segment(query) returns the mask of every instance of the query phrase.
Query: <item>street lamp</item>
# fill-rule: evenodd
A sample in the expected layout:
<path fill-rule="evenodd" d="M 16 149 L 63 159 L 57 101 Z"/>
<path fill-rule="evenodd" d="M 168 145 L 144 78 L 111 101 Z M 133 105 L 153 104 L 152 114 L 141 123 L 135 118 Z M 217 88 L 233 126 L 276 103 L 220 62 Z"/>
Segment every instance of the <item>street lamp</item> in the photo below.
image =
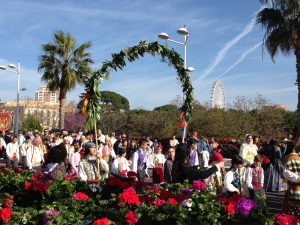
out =
<path fill-rule="evenodd" d="M 15 132 L 17 133 L 19 129 L 19 100 L 20 84 L 20 80 L 21 68 L 20 61 L 18 61 L 18 67 L 17 67 L 13 64 L 8 64 L 8 68 L 5 66 L 1 65 L 0 68 L 2 70 L 6 70 L 17 74 L 17 98 L 16 115 Z"/>
<path fill-rule="evenodd" d="M 187 46 L 188 34 L 189 34 L 186 26 L 184 24 L 184 27 L 179 28 L 177 31 L 178 34 L 184 36 L 184 42 L 180 42 L 175 40 L 170 39 L 169 35 L 167 33 L 163 32 L 158 35 L 159 38 L 163 40 L 169 41 L 174 43 L 179 44 L 184 46 L 184 68 L 187 72 L 191 72 L 195 70 L 193 67 L 187 67 L 186 65 L 187 59 L 186 61 L 187 56 L 186 51 L 187 53 Z M 186 131 L 186 128 L 184 128 L 183 136 L 182 138 L 182 142 L 184 142 L 185 135 Z M 183 95 L 183 101 L 184 103 L 185 94 L 184 92 Z"/>

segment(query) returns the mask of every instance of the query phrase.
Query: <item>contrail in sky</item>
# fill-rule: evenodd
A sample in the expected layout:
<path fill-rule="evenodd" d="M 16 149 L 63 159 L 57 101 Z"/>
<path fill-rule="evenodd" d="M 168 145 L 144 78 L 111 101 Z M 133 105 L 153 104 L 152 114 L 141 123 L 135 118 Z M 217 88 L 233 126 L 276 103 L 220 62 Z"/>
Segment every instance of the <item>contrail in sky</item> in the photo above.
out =
<path fill-rule="evenodd" d="M 260 42 L 258 43 L 252 47 L 250 48 L 240 56 L 241 57 L 237 60 L 230 66 L 221 74 L 215 79 L 218 79 L 223 76 L 229 72 L 239 64 L 252 52 L 260 46 L 262 45 L 262 42 Z"/>
<path fill-rule="evenodd" d="M 225 45 L 218 53 L 214 60 L 213 61 L 204 71 L 204 73 L 194 82 L 196 83 L 208 76 L 216 67 L 224 58 L 228 51 L 235 45 L 244 37 L 252 31 L 256 23 L 256 16 L 257 12 L 261 11 L 266 6 L 263 6 L 256 12 L 251 20 L 238 35 L 228 42 Z"/>

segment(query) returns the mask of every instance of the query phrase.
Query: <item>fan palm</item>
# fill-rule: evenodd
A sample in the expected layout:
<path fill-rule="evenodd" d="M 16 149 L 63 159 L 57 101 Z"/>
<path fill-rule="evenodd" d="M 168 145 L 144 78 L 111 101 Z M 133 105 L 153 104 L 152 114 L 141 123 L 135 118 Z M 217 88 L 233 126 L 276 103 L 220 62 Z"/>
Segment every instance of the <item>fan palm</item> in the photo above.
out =
<path fill-rule="evenodd" d="M 265 33 L 263 41 L 265 46 L 273 61 L 275 57 L 279 51 L 286 55 L 294 54 L 296 57 L 296 68 L 297 76 L 296 83 L 298 87 L 298 92 L 297 115 L 298 119 L 297 126 L 297 136 L 300 137 L 300 16 L 300 0 L 260 0 L 261 3 L 267 6 L 259 12 L 256 17 L 257 23 L 263 25 L 261 26 L 265 29 Z"/>
<path fill-rule="evenodd" d="M 76 48 L 76 41 L 74 37 L 69 33 L 65 33 L 61 31 L 54 31 L 54 37 L 53 42 L 46 44 L 42 45 L 42 49 L 43 53 L 39 58 L 39 63 L 38 70 L 42 72 L 42 81 L 46 82 L 48 87 L 50 91 L 54 91 L 59 90 L 59 128 L 62 129 L 63 127 L 63 118 L 64 113 L 63 111 L 64 105 L 66 98 L 67 93 L 75 87 L 77 83 L 83 83 L 90 74 L 91 76 L 91 70 L 90 66 L 93 61 L 90 57 L 90 53 L 86 50 L 91 47 L 91 42 L 86 42 Z"/>

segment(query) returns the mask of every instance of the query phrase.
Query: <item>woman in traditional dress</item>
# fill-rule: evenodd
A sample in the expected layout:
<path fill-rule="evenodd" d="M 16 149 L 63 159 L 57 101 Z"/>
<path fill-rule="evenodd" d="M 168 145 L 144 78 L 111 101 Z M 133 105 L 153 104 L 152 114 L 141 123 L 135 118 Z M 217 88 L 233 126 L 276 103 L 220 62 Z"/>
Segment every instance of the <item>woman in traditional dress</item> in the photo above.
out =
<path fill-rule="evenodd" d="M 162 154 L 163 146 L 160 144 L 159 144 L 156 149 L 156 153 L 154 157 L 154 161 L 153 178 L 153 183 L 155 184 L 162 183 L 164 181 L 163 166 L 166 160 L 165 156 L 166 155 Z"/>
<path fill-rule="evenodd" d="M 271 139 L 269 143 L 269 148 L 268 152 L 266 152 L 267 157 L 269 158 L 270 162 L 269 168 L 265 171 L 265 182 L 264 186 L 266 191 L 283 191 L 283 179 L 282 175 L 283 171 L 283 166 L 281 161 L 282 155 L 281 149 L 280 148 L 276 140 L 275 139 Z"/>
<path fill-rule="evenodd" d="M 239 155 L 243 158 L 245 167 L 246 166 L 249 166 L 253 164 L 254 158 L 257 154 L 258 149 L 256 145 L 253 143 L 253 139 L 252 135 L 248 134 L 247 134 L 245 138 L 245 142 L 241 145 Z"/>

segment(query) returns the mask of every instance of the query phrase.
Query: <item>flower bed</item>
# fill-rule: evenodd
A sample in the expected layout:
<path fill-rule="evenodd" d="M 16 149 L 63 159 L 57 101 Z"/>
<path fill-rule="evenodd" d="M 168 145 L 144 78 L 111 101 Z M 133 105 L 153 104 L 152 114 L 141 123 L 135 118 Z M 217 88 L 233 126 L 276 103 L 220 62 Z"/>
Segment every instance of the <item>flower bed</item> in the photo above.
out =
<path fill-rule="evenodd" d="M 0 202 L 2 206 L 0 213 L 0 223 L 7 224 L 96 224 L 156 224 L 200 224 L 204 225 L 239 224 L 273 224 L 273 219 L 267 217 L 267 210 L 265 202 L 261 200 L 256 203 L 251 200 L 239 195 L 228 198 L 217 199 L 213 190 L 208 190 L 201 181 L 196 181 L 192 184 L 187 183 L 169 185 L 168 189 L 130 180 L 122 180 L 118 178 L 112 177 L 105 181 L 90 181 L 86 182 L 70 177 L 55 180 L 50 177 L 31 173 L 27 171 L 15 171 L 2 168 L 0 172 Z"/>

